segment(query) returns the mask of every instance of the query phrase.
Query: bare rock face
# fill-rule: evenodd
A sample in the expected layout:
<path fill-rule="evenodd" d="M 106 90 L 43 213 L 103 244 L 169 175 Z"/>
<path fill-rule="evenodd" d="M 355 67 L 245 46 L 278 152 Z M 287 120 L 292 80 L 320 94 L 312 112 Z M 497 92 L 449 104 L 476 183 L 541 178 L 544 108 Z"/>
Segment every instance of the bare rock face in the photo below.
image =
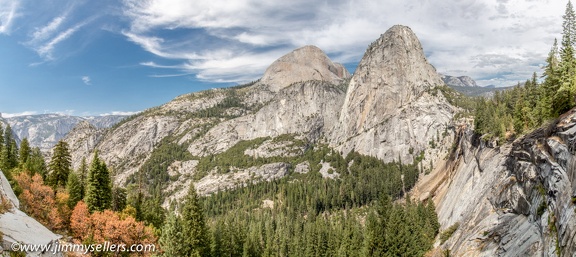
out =
<path fill-rule="evenodd" d="M 320 48 L 308 45 L 297 49 L 283 56 L 274 62 L 265 72 L 260 82 L 269 86 L 271 91 L 275 92 L 296 82 L 301 82 L 311 80 L 321 80 L 337 84 L 342 79 L 350 76 L 347 70 L 340 64 L 332 62 Z"/>
<path fill-rule="evenodd" d="M 344 152 L 355 150 L 361 153 L 378 157 L 386 161 L 396 160 L 400 157 L 404 161 L 412 161 L 414 156 L 427 148 L 431 140 L 440 140 L 439 136 L 453 117 L 453 108 L 442 95 L 435 92 L 434 87 L 443 84 L 434 67 L 428 63 L 424 55 L 421 45 L 414 33 L 407 27 L 398 25 L 391 28 L 376 41 L 370 45 L 351 80 L 343 107 L 340 116 L 340 127 L 336 128 L 332 135 L 332 144 L 338 147 Z"/>
<path fill-rule="evenodd" d="M 241 140 L 248 140 L 261 137 L 274 137 L 284 134 L 295 134 L 310 138 L 314 140 L 322 136 L 325 131 L 338 126 L 338 111 L 342 104 L 345 93 L 343 89 L 324 81 L 309 81 L 301 83 L 296 83 L 281 90 L 270 102 L 255 113 L 219 123 L 215 126 L 203 137 L 191 143 L 188 149 L 194 156 L 203 156 L 222 152 L 231 147 Z"/>
<path fill-rule="evenodd" d="M 73 169 L 77 169 L 83 157 L 89 156 L 95 148 L 100 141 L 102 137 L 105 133 L 105 129 L 99 129 L 94 126 L 87 121 L 82 121 L 72 129 L 62 140 L 69 144 L 69 148 L 71 155 L 71 160 L 73 165 L 74 163 Z"/>
<path fill-rule="evenodd" d="M 576 251 L 576 218 L 574 198 L 576 194 L 576 157 L 574 150 L 576 135 L 576 110 L 574 110 L 546 129 L 539 129 L 511 143 L 495 148 L 484 143 L 469 129 L 459 131 L 457 140 L 458 144 L 447 165 L 442 168 L 444 177 L 433 192 L 429 192 L 437 202 L 437 212 L 442 231 L 457 223 L 461 224 L 453 235 L 443 244 L 438 247 L 443 250 L 449 249 L 453 256 L 572 256 Z"/>

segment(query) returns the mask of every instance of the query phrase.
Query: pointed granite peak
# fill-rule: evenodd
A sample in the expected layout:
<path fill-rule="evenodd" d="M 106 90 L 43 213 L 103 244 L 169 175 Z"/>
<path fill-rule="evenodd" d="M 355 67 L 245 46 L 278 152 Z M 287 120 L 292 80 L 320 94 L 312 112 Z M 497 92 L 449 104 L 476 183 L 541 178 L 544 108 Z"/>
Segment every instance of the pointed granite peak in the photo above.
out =
<path fill-rule="evenodd" d="M 351 139 L 342 146 L 343 151 L 355 150 L 362 153 L 376 156 L 386 161 L 396 160 L 400 157 L 404 162 L 413 160 L 413 154 L 426 149 L 426 143 L 436 136 L 451 119 L 451 108 L 442 96 L 435 94 L 426 94 L 432 87 L 444 84 L 435 69 L 426 59 L 420 42 L 414 33 L 409 27 L 397 25 L 391 28 L 369 46 L 358 66 L 351 80 L 340 116 L 340 135 L 337 141 Z"/>
<path fill-rule="evenodd" d="M 369 46 L 364 56 L 360 62 L 352 79 L 348 93 L 349 108 L 358 108 L 364 97 L 372 94 L 379 101 L 371 103 L 378 105 L 379 111 L 394 110 L 414 100 L 424 91 L 437 85 L 442 85 L 443 82 L 433 66 L 426 59 L 420 42 L 412 30 L 408 27 L 400 25 L 394 25 Z M 363 108 L 371 108 L 377 106 L 366 106 Z"/>
<path fill-rule="evenodd" d="M 330 81 L 328 82 L 336 83 L 342 79 L 350 76 L 347 70 L 340 64 L 332 62 L 329 58 L 319 47 L 308 45 L 297 49 L 281 57 L 269 66 L 261 79 L 261 83 L 268 85 L 271 91 L 276 92 L 285 87 L 293 83 L 302 81 L 315 80 Z"/>

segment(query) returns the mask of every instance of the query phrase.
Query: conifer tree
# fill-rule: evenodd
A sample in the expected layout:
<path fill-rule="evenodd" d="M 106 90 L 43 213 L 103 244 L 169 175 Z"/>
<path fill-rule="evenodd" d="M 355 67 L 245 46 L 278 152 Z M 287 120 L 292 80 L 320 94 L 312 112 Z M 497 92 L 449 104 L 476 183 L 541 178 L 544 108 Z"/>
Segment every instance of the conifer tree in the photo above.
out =
<path fill-rule="evenodd" d="M 574 54 L 574 46 L 576 43 L 576 15 L 570 0 L 566 7 L 565 13 L 563 16 L 563 34 L 560 52 L 561 61 L 559 67 L 559 88 L 555 94 L 553 103 L 556 105 L 554 109 L 561 113 L 562 113 L 574 106 L 574 97 L 576 94 L 576 60 Z"/>
<path fill-rule="evenodd" d="M 163 252 L 163 256 L 186 256 L 185 251 L 184 253 L 185 246 L 183 242 L 183 238 L 182 223 L 181 219 L 174 213 L 170 213 L 165 223 L 162 228 L 162 232 L 159 239 L 159 243 Z"/>
<path fill-rule="evenodd" d="M 569 0 L 566 6 L 565 13 L 562 17 L 563 19 L 563 25 L 562 23 L 563 31 L 563 45 L 564 47 L 564 42 L 573 46 L 573 47 L 576 46 L 576 13 L 570 0 Z"/>
<path fill-rule="evenodd" d="M 82 200 L 82 190 L 80 182 L 78 177 L 76 173 L 75 172 L 71 172 L 68 177 L 66 188 L 69 195 L 68 204 L 70 208 L 74 208 L 79 201 Z"/>
<path fill-rule="evenodd" d="M 29 144 L 29 142 L 27 138 L 23 138 L 20 144 L 19 157 L 19 164 L 21 165 L 25 165 L 26 161 L 27 162 L 32 150 Z"/>
<path fill-rule="evenodd" d="M 107 167 L 105 163 L 99 159 L 97 151 L 93 159 L 89 172 L 86 191 L 85 201 L 88 206 L 88 209 L 92 212 L 96 211 L 100 212 L 111 208 L 112 196 L 111 182 L 109 174 Z"/>
<path fill-rule="evenodd" d="M 119 212 L 123 210 L 126 207 L 127 203 L 126 204 L 127 198 L 127 193 L 126 189 L 118 186 L 113 186 L 112 189 L 112 196 L 111 209 L 114 211 Z"/>
<path fill-rule="evenodd" d="M 49 178 L 49 184 L 54 188 L 61 186 L 61 187 L 65 187 L 70 173 L 71 165 L 71 157 L 69 152 L 68 145 L 65 141 L 60 140 L 54 148 L 52 157 L 49 166 L 50 171 Z"/>
<path fill-rule="evenodd" d="M 205 221 L 202 205 L 193 184 L 191 184 L 184 202 L 181 213 L 182 214 L 183 234 L 183 240 L 185 249 L 184 251 L 187 256 L 208 256 L 210 253 L 208 232 Z"/>
<path fill-rule="evenodd" d="M 5 144 L 4 137 L 4 128 L 0 122 L 0 153 L 1 153 Z"/>
<path fill-rule="evenodd" d="M 81 186 L 81 199 L 83 199 L 84 198 L 86 193 L 88 169 L 87 166 L 86 159 L 87 158 L 83 157 L 80 165 L 77 172 L 79 181 Z"/>
<path fill-rule="evenodd" d="M 32 176 L 37 173 L 40 174 L 44 181 L 45 179 L 46 181 L 47 168 L 43 155 L 38 147 L 34 147 L 32 150 L 30 155 L 28 159 L 25 164 L 25 169 L 29 171 L 31 176 Z"/>
<path fill-rule="evenodd" d="M 3 139 L 4 145 L 0 154 L 0 167 L 7 171 L 6 172 L 17 166 L 18 160 L 17 152 L 18 152 L 16 141 L 13 137 L 12 132 L 10 125 L 7 125 L 4 131 Z"/>

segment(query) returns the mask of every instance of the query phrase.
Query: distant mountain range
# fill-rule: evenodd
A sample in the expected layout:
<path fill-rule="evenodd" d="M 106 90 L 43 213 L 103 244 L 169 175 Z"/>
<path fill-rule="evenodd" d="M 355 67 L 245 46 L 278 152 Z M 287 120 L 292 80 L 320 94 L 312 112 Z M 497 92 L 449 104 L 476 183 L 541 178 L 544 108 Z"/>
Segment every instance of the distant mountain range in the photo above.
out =
<path fill-rule="evenodd" d="M 120 115 L 98 116 L 83 117 L 57 114 L 40 114 L 38 115 L 32 115 L 18 116 L 7 118 L 1 118 L 4 122 L 2 123 L 8 123 L 19 140 L 27 138 L 33 147 L 38 147 L 44 152 L 50 151 L 52 147 L 80 122 L 86 121 L 98 128 L 107 128 L 112 126 L 127 117 Z"/>
<path fill-rule="evenodd" d="M 509 87 L 495 87 L 494 85 L 484 86 L 479 86 L 471 77 L 467 76 L 459 76 L 459 77 L 442 74 L 440 74 L 441 79 L 443 80 L 445 84 L 457 91 L 469 96 L 477 96 L 492 97 L 495 91 L 501 91 L 511 88 Z"/>
<path fill-rule="evenodd" d="M 465 87 L 479 87 L 477 84 L 471 77 L 467 76 L 461 76 L 457 77 L 448 75 L 440 74 L 442 79 L 446 84 L 450 86 Z"/>

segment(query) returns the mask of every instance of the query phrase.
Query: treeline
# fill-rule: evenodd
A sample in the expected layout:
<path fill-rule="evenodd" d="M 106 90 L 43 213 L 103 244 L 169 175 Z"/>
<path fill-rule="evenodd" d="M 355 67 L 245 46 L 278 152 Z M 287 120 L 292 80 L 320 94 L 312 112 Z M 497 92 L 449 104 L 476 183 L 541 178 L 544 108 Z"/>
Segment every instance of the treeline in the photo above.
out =
<path fill-rule="evenodd" d="M 263 200 L 269 199 L 274 201 L 277 199 L 282 202 L 283 207 L 303 215 L 310 214 L 318 215 L 326 211 L 343 210 L 365 206 L 370 204 L 383 194 L 396 198 L 402 197 L 404 192 L 410 190 L 416 183 L 419 173 L 418 164 L 403 165 L 397 162 L 389 163 L 384 163 L 376 158 L 361 155 L 353 151 L 344 158 L 336 152 L 326 147 L 320 147 L 316 150 L 309 150 L 304 156 L 309 158 L 299 160 L 310 164 L 310 171 L 305 174 L 294 173 L 280 180 L 251 184 L 232 190 L 218 192 L 205 199 L 206 208 L 208 216 L 216 216 L 239 210 L 248 212 L 260 206 Z M 321 161 L 330 163 L 334 173 L 340 174 L 337 179 L 323 178 L 319 171 Z"/>
<path fill-rule="evenodd" d="M 290 135 L 274 139 L 264 138 L 240 142 L 228 151 L 208 158 L 203 169 L 210 169 L 221 164 L 224 168 L 230 165 L 246 167 L 280 161 L 296 164 L 306 162 L 310 165 L 306 174 L 292 173 L 283 179 L 252 184 L 202 197 L 197 196 L 195 189 L 191 188 L 182 205 L 173 204 L 174 211 L 170 211 L 159 241 L 164 256 L 423 256 L 431 247 L 439 227 L 433 204 L 413 203 L 407 198 L 406 204 L 392 204 L 392 199 L 403 198 L 404 192 L 413 187 L 419 174 L 418 164 L 385 163 L 378 159 L 351 152 L 345 158 L 335 151 L 324 146 L 309 146 L 300 157 L 279 157 L 257 158 L 244 155 L 244 149 L 257 147 L 267 140 L 277 141 L 294 140 Z M 319 173 L 321 162 L 330 163 L 333 173 L 339 173 L 338 179 L 325 178 Z M 301 146 L 306 142 L 295 140 L 295 144 Z M 190 215 L 192 208 L 197 214 Z M 225 168 L 219 172 L 229 172 Z"/>
<path fill-rule="evenodd" d="M 181 216 L 172 212 L 168 217 L 159 240 L 163 256 L 423 256 L 431 248 L 439 227 L 432 200 L 427 203 L 412 203 L 408 197 L 405 204 L 393 204 L 391 197 L 385 195 L 373 205 L 345 210 L 316 213 L 312 211 L 304 213 L 284 205 L 281 199 L 275 198 L 273 206 L 263 206 L 250 210 L 239 210 L 205 218 L 202 202 L 207 201 L 212 197 L 203 198 L 199 197 L 192 186 L 180 209 Z M 239 202 L 245 198 L 236 198 Z"/>
<path fill-rule="evenodd" d="M 546 87 L 537 82 L 537 76 L 534 72 L 532 79 L 526 81 L 523 86 L 518 85 L 511 89 L 499 92 L 494 92 L 493 99 L 478 98 L 476 103 L 475 118 L 475 131 L 489 139 L 493 138 L 497 138 L 502 142 L 515 136 L 540 126 L 545 122 L 553 118 L 558 116 L 560 112 L 554 112 L 552 106 L 548 104 L 551 95 Z"/>
<path fill-rule="evenodd" d="M 548 55 L 542 76 L 543 80 L 539 81 L 536 73 L 522 85 L 518 85 L 514 89 L 501 92 L 495 92 L 494 99 L 478 99 L 475 114 L 475 132 L 494 138 L 498 138 L 503 141 L 535 128 L 567 111 L 576 106 L 576 60 L 574 48 L 576 44 L 576 15 L 572 5 L 569 0 L 563 19 L 563 34 L 560 47 L 555 39 L 551 50 Z"/>

